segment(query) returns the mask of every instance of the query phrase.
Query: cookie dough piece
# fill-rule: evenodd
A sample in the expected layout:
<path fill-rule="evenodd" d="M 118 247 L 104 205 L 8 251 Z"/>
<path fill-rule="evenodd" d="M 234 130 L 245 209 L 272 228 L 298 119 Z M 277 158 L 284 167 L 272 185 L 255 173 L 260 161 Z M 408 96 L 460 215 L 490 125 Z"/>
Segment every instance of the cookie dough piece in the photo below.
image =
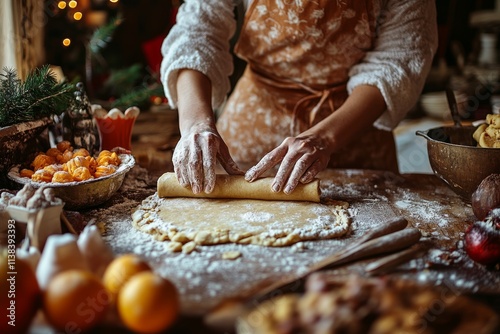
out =
<path fill-rule="evenodd" d="M 479 143 L 480 147 L 487 148 L 500 148 L 500 141 L 496 140 L 493 136 L 492 138 L 485 130 L 480 136 Z"/>
<path fill-rule="evenodd" d="M 234 260 L 242 256 L 241 252 L 237 251 L 227 251 L 222 254 L 222 259 L 227 260 Z"/>
<path fill-rule="evenodd" d="M 215 198 L 248 199 L 291 201 L 301 201 L 320 202 L 320 195 L 319 180 L 317 179 L 307 184 L 299 184 L 295 190 L 290 194 L 272 192 L 271 187 L 274 178 L 269 177 L 260 179 L 253 182 L 246 181 L 243 176 L 225 175 L 217 175 L 215 187 L 212 193 L 208 194 L 204 193 L 194 194 L 191 189 L 182 187 L 178 182 L 174 173 L 165 173 L 159 178 L 157 186 L 157 193 L 160 198 L 171 197 L 182 197 Z"/>
<path fill-rule="evenodd" d="M 488 128 L 488 125 L 486 124 L 481 124 L 481 125 L 477 127 L 473 134 L 473 139 L 478 143 L 479 143 L 481 134 Z"/>
<path fill-rule="evenodd" d="M 492 127 L 498 129 L 500 129 L 500 115 L 494 114 L 487 114 L 486 117 L 486 122 Z"/>
<path fill-rule="evenodd" d="M 486 117 L 486 124 L 482 124 L 474 131 L 473 136 L 477 143 L 479 147 L 488 148 L 500 148 L 500 115 L 492 114 L 488 114 Z"/>

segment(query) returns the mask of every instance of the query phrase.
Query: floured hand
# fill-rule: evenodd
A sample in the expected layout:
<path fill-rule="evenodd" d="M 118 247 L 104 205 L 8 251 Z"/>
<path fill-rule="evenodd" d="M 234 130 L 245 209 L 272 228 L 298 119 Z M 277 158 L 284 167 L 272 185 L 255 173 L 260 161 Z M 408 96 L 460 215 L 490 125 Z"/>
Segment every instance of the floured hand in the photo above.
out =
<path fill-rule="evenodd" d="M 222 139 L 215 128 L 204 125 L 195 126 L 186 134 L 182 136 L 174 151 L 173 158 L 174 171 L 180 184 L 185 187 L 190 186 L 194 194 L 199 193 L 203 191 L 207 193 L 212 192 L 215 184 L 216 176 L 215 168 L 218 161 L 228 174 L 244 174 L 230 156 L 227 146 Z"/>
<path fill-rule="evenodd" d="M 295 189 L 299 182 L 304 183 L 310 183 L 318 173 L 326 168 L 330 159 L 331 151 L 326 143 L 326 141 L 312 134 L 304 135 L 296 137 L 288 137 L 276 148 L 261 159 L 257 165 L 248 170 L 245 176 L 246 180 L 252 182 L 268 170 L 280 163 L 281 163 L 272 185 L 273 191 L 278 192 L 283 191 L 286 193 L 290 193 Z"/>

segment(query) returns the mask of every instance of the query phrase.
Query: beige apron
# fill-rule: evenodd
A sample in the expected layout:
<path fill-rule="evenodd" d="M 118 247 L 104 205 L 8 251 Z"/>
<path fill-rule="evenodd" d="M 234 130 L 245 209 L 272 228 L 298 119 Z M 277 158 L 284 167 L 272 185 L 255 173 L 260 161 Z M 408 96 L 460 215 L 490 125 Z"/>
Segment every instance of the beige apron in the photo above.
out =
<path fill-rule="evenodd" d="M 280 144 L 287 136 L 295 136 L 325 118 L 341 106 L 347 97 L 346 86 L 349 69 L 363 58 L 366 52 L 373 47 L 377 14 L 380 10 L 377 0 L 360 1 L 332 0 L 254 0 L 247 11 L 235 52 L 249 64 L 226 104 L 218 123 L 219 132 L 227 144 L 232 156 L 239 164 L 255 164 L 266 154 Z M 372 128 L 353 143 L 331 157 L 329 167 L 360 168 L 398 171 L 393 133 Z"/>

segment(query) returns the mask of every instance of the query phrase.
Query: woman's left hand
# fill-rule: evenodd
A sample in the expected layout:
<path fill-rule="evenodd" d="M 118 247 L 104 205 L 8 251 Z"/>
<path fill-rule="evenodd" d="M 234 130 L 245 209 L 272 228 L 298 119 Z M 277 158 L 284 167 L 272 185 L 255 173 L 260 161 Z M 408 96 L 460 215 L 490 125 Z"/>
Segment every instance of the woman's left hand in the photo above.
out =
<path fill-rule="evenodd" d="M 276 148 L 263 157 L 258 164 L 248 170 L 245 175 L 245 179 L 250 182 L 254 181 L 261 175 L 278 164 L 281 163 L 272 185 L 272 190 L 276 192 L 284 191 L 284 193 L 291 193 L 299 183 L 310 183 L 318 173 L 326 168 L 330 159 L 332 152 L 326 140 L 313 134 L 303 134 L 296 137 L 288 137 Z"/>

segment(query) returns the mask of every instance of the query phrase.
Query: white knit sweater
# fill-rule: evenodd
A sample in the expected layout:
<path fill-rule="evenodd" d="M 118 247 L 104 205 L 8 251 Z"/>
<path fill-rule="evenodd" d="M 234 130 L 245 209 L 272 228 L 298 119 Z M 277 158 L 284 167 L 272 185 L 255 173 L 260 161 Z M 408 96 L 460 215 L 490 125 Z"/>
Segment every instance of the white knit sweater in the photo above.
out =
<path fill-rule="evenodd" d="M 358 85 L 367 84 L 377 86 L 385 98 L 388 110 L 373 124 L 378 128 L 391 130 L 400 122 L 416 102 L 421 92 L 432 63 L 433 57 L 437 48 L 437 29 L 435 3 L 433 0 L 380 0 L 381 13 L 384 17 L 383 23 L 377 27 L 378 33 L 374 49 L 366 53 L 364 60 L 350 69 L 347 87 L 349 93 Z M 215 110 L 223 103 L 230 88 L 229 77 L 233 70 L 232 56 L 230 52 L 230 40 L 236 30 L 236 21 L 234 15 L 235 0 L 186 0 L 179 9 L 176 23 L 162 45 L 163 60 L 160 72 L 166 95 L 172 108 L 177 107 L 177 95 L 176 84 L 178 70 L 186 68 L 197 70 L 208 76 L 212 84 L 212 105 Z M 250 0 L 242 0 L 246 9 Z"/>

